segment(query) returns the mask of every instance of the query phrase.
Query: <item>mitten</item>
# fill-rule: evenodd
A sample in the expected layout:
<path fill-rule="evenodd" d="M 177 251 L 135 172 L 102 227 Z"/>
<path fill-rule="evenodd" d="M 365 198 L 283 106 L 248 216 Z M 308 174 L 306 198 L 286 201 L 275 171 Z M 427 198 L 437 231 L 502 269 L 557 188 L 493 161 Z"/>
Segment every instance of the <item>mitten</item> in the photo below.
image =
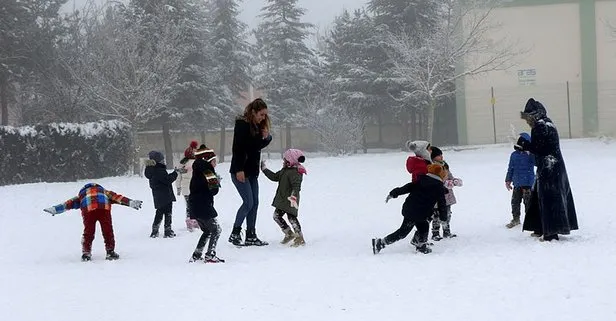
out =
<path fill-rule="evenodd" d="M 444 186 L 448 189 L 452 189 L 454 186 L 455 185 L 453 180 L 447 180 L 444 182 Z"/>
<path fill-rule="evenodd" d="M 130 200 L 129 203 L 129 207 L 133 208 L 134 209 L 138 210 L 140 209 L 142 205 L 142 201 L 140 200 Z"/>
<path fill-rule="evenodd" d="M 463 182 L 462 179 L 458 178 L 455 178 L 451 181 L 453 181 L 453 185 L 458 187 L 462 187 L 463 186 Z"/>
<path fill-rule="evenodd" d="M 300 208 L 299 207 L 297 201 L 297 197 L 295 195 L 291 195 L 291 196 L 287 198 L 290 202 L 290 206 L 296 209 Z"/>
<path fill-rule="evenodd" d="M 53 215 L 51 216 L 56 216 L 54 215 L 58 213 L 57 212 L 55 208 L 55 207 L 51 206 L 53 207 L 45 208 L 44 211 L 51 214 Z"/>

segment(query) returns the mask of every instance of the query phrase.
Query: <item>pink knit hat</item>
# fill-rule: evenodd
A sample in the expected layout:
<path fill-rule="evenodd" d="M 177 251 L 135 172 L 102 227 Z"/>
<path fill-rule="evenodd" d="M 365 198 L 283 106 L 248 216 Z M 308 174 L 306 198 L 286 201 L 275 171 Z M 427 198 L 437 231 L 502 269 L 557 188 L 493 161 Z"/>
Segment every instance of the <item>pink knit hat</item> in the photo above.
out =
<path fill-rule="evenodd" d="M 286 151 L 285 151 L 283 155 L 283 159 L 287 161 L 291 167 L 297 167 L 299 172 L 302 174 L 307 174 L 307 172 L 305 168 L 301 163 L 305 162 L 305 157 L 302 151 L 297 149 L 290 149 Z"/>

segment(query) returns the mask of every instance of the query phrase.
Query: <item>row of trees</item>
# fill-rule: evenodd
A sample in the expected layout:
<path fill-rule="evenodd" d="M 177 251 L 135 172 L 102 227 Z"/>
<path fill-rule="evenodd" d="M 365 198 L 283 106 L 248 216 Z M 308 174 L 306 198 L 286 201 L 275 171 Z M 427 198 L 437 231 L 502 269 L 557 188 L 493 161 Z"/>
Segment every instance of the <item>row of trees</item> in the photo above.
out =
<path fill-rule="evenodd" d="M 63 16 L 58 11 L 67 0 L 11 0 L 0 8 L 0 104 L 2 108 L 2 124 L 7 124 L 9 105 L 25 124 L 59 121 L 80 122 L 98 119 L 120 119 L 132 125 L 134 132 L 155 126 L 163 129 L 168 160 L 171 149 L 170 128 L 213 129 L 228 126 L 243 107 L 236 103 L 251 84 L 264 94 L 276 124 L 307 126 L 315 130 L 333 153 L 347 152 L 362 145 L 363 126 L 370 121 L 383 122 L 384 118 L 407 119 L 409 114 L 420 115 L 430 124 L 440 99 L 454 93 L 456 80 L 462 77 L 510 67 L 519 53 L 507 39 L 497 42 L 488 38 L 487 32 L 496 27 L 488 18 L 496 4 L 489 0 L 370 0 L 365 8 L 353 12 L 343 11 L 330 28 L 317 34 L 314 26 L 303 21 L 305 10 L 299 7 L 296 0 L 268 0 L 259 15 L 260 23 L 253 31 L 238 19 L 240 0 L 131 0 L 127 3 L 109 2 L 100 7 L 91 3 L 82 10 Z M 421 134 L 431 140 L 432 128 L 428 125 Z M 307 46 L 308 41 L 316 32 L 316 46 Z M 464 62 L 464 71 L 454 67 Z"/>

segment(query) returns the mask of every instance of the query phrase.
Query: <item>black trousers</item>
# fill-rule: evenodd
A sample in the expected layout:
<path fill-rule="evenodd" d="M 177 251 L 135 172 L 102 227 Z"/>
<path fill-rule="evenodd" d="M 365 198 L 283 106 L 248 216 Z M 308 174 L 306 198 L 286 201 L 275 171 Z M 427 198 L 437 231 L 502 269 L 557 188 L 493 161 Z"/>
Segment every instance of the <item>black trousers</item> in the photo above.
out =
<path fill-rule="evenodd" d="M 385 237 L 384 242 L 387 244 L 391 244 L 405 238 L 412 230 L 414 226 L 418 230 L 413 240 L 417 239 L 417 244 L 414 244 L 418 247 L 425 245 L 427 241 L 429 229 L 429 224 L 427 220 L 419 221 L 415 221 L 405 217 L 399 229 Z"/>
<path fill-rule="evenodd" d="M 156 209 L 156 213 L 154 219 L 153 226 L 152 224 L 152 229 L 158 231 L 160 225 L 164 216 L 164 227 L 165 231 L 173 229 L 171 228 L 172 222 L 172 202 L 170 202 L 170 203 L 162 207 Z"/>
<path fill-rule="evenodd" d="M 202 253 L 209 238 L 208 248 L 206 254 L 207 255 L 216 255 L 216 246 L 222 230 L 218 223 L 216 218 L 212 218 L 204 220 L 198 218 L 197 221 L 199 226 L 203 233 L 199 239 L 197 246 L 195 250 L 196 253 Z"/>
<path fill-rule="evenodd" d="M 531 187 L 527 186 L 520 187 L 515 187 L 512 194 L 511 203 L 512 213 L 513 217 L 519 219 L 521 215 L 521 203 L 524 202 L 525 212 L 529 208 L 530 204 L 531 192 Z"/>

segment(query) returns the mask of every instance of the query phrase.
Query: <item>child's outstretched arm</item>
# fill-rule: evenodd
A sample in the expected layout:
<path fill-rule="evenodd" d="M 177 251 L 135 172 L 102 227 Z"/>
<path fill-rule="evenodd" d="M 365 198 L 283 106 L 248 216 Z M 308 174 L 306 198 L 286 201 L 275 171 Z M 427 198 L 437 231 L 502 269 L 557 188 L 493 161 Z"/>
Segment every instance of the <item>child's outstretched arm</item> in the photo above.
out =
<path fill-rule="evenodd" d="M 266 165 L 265 161 L 261 161 L 261 169 L 265 176 L 272 181 L 277 182 L 280 180 L 281 172 L 282 171 L 279 171 L 275 173 L 268 169 Z"/>
<path fill-rule="evenodd" d="M 109 199 L 112 204 L 118 204 L 130 207 L 138 210 L 140 209 L 142 205 L 142 201 L 138 200 L 133 200 L 109 190 L 106 190 L 105 193 Z"/>
<path fill-rule="evenodd" d="M 392 198 L 396 198 L 401 195 L 407 194 L 412 192 L 416 185 L 415 183 L 411 182 L 401 187 L 393 188 L 395 189 L 391 190 L 386 199 L 386 203 L 388 200 Z"/>
<path fill-rule="evenodd" d="M 78 196 L 77 196 L 68 200 L 63 203 L 44 209 L 44 211 L 49 213 L 53 216 L 56 214 L 60 214 L 68 210 L 73 209 L 79 209 L 80 207 L 80 200 Z"/>

